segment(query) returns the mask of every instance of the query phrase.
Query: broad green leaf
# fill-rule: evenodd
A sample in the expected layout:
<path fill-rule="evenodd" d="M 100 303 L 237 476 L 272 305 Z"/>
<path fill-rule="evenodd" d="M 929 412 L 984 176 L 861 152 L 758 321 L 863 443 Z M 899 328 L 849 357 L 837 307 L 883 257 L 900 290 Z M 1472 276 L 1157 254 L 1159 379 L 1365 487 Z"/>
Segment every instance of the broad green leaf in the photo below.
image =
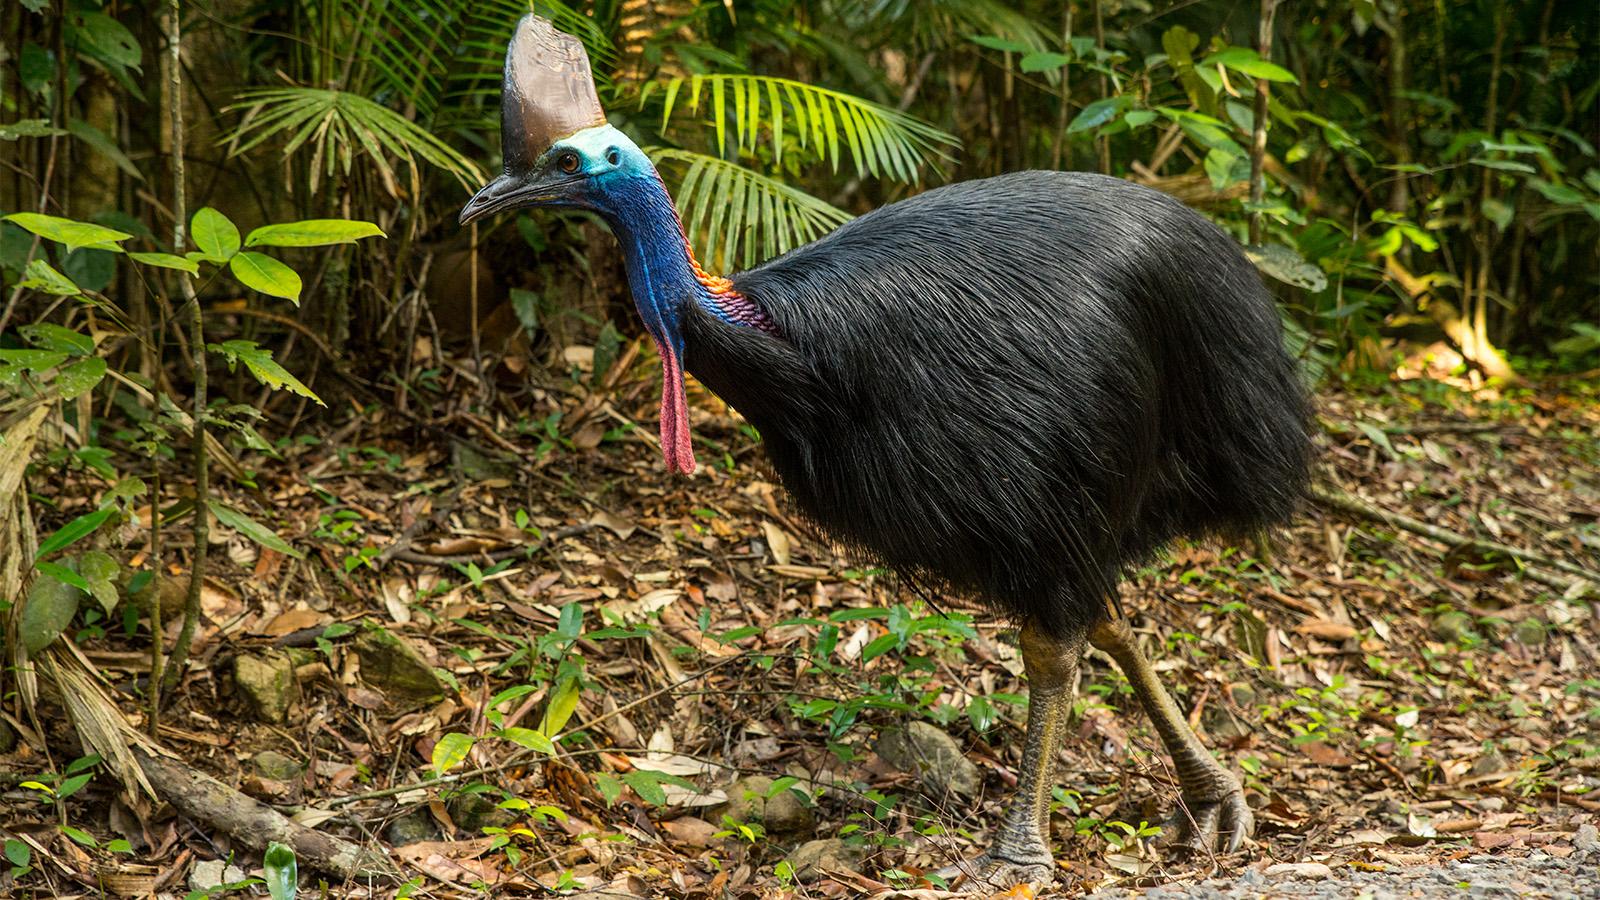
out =
<path fill-rule="evenodd" d="M 128 257 L 137 262 L 148 265 L 183 271 L 193 275 L 198 274 L 198 265 L 195 260 L 162 252 L 128 252 Z"/>
<path fill-rule="evenodd" d="M 18 625 L 19 635 L 29 654 L 36 654 L 48 646 L 64 631 L 76 613 L 81 599 L 84 595 L 83 591 L 54 577 L 36 577 L 30 589 Z"/>
<path fill-rule="evenodd" d="M 265 879 L 272 900 L 295 900 L 298 884 L 298 874 L 297 859 L 293 849 L 284 844 L 274 841 L 269 844 L 264 854 L 263 863 Z"/>
<path fill-rule="evenodd" d="M 296 559 L 303 559 L 303 553 L 295 549 L 269 528 L 237 510 L 213 500 L 208 502 L 208 507 L 221 523 L 237 531 L 258 544 Z"/>
<path fill-rule="evenodd" d="M 442 736 L 433 748 L 431 760 L 436 776 L 442 776 L 465 760 L 475 741 L 473 737 L 464 733 L 452 732 Z"/>
<path fill-rule="evenodd" d="M 120 597 L 116 584 L 116 579 L 120 572 L 120 566 L 115 559 L 103 551 L 91 550 L 82 554 L 77 561 L 77 572 L 84 579 L 88 586 L 88 593 L 96 599 L 108 616 L 113 612 L 118 604 Z"/>
<path fill-rule="evenodd" d="M 298 305 L 302 282 L 299 275 L 286 265 L 273 258 L 260 253 L 245 251 L 232 256 L 228 261 L 229 269 L 238 280 L 248 287 L 268 295 L 290 300 Z"/>
<path fill-rule="evenodd" d="M 580 685 L 577 678 L 567 678 L 560 683 L 549 700 L 539 729 L 545 736 L 553 738 L 557 735 L 570 719 L 576 708 L 579 697 Z"/>
<path fill-rule="evenodd" d="M 109 518 L 113 511 L 112 507 L 104 507 L 75 518 L 64 525 L 41 543 L 35 557 L 41 559 L 72 544 L 94 532 Z"/>
<path fill-rule="evenodd" d="M 517 727 L 509 727 L 499 731 L 499 736 L 512 741 L 522 746 L 550 756 L 556 756 L 556 749 L 550 738 L 544 734 L 532 729 Z"/>
<path fill-rule="evenodd" d="M 93 772 L 75 775 L 64 780 L 57 789 L 57 799 L 65 799 L 75 794 L 91 781 L 93 777 Z"/>
<path fill-rule="evenodd" d="M 58 374 L 55 382 L 60 396 L 64 399 L 73 399 L 91 390 L 104 379 L 108 368 L 106 360 L 99 357 L 90 357 L 79 361 L 63 368 Z"/>
<path fill-rule="evenodd" d="M 43 118 L 35 118 L 16 121 L 0 125 L 0 140 L 13 141 L 23 138 L 44 137 L 67 134 L 66 130 L 50 126 L 48 120 Z"/>
<path fill-rule="evenodd" d="M 1286 69 L 1268 61 L 1260 59 L 1259 54 L 1253 49 L 1238 47 L 1230 47 L 1206 57 L 1201 64 L 1205 66 L 1223 66 L 1261 80 L 1290 83 L 1298 83 L 1298 79 Z"/>
<path fill-rule="evenodd" d="M 1035 73 L 1059 69 L 1070 63 L 1072 58 L 1068 54 L 1046 51 L 1040 52 L 1028 53 L 1019 60 L 1019 69 L 1025 73 Z"/>
<path fill-rule="evenodd" d="M 9 221 L 44 239 L 63 244 L 70 250 L 86 247 L 122 252 L 115 242 L 132 238 L 131 234 L 91 223 L 37 213 L 22 212 L 8 215 L 0 220 Z"/>
<path fill-rule="evenodd" d="M 223 354 L 227 359 L 231 372 L 237 363 L 241 361 L 256 379 L 273 390 L 285 389 L 313 400 L 320 405 L 326 405 L 312 391 L 274 360 L 268 350 L 259 347 L 254 341 L 240 340 L 232 340 L 219 344 L 207 345 L 211 351 Z"/>
<path fill-rule="evenodd" d="M 142 48 L 127 27 L 116 19 L 103 13 L 75 10 L 66 18 L 69 35 L 69 42 L 90 55 L 112 66 L 139 69 Z"/>
<path fill-rule="evenodd" d="M 72 117 L 68 122 L 68 131 L 73 135 L 112 161 L 120 169 L 134 179 L 140 181 L 144 180 L 141 172 L 114 142 L 106 134 L 87 122 Z"/>
<path fill-rule="evenodd" d="M 661 774 L 652 770 L 635 769 L 622 776 L 622 781 L 630 787 L 647 803 L 654 806 L 664 806 L 668 800 L 661 786 Z"/>
<path fill-rule="evenodd" d="M 46 576 L 53 578 L 86 593 L 90 590 L 88 581 L 71 568 L 56 563 L 43 561 L 35 561 L 35 569 Z"/>
<path fill-rule="evenodd" d="M 613 806 L 620 797 L 623 785 L 621 781 L 614 776 L 604 772 L 597 772 L 593 777 L 594 785 L 608 807 Z"/>
<path fill-rule="evenodd" d="M 1517 161 L 1485 158 L 1474 158 L 1467 161 L 1470 163 L 1491 169 L 1528 174 L 1535 174 L 1538 170 L 1530 164 Z"/>
<path fill-rule="evenodd" d="M 73 356 L 87 356 L 93 353 L 95 345 L 92 338 L 79 332 L 53 323 L 41 322 L 23 326 L 20 330 L 22 334 L 28 341 L 41 349 L 67 353 Z"/>
<path fill-rule="evenodd" d="M 370 222 L 340 219 L 313 219 L 295 222 L 262 226 L 253 230 L 245 240 L 245 247 L 267 246 L 282 247 L 309 247 L 354 242 L 364 237 L 388 237 L 379 227 Z"/>
<path fill-rule="evenodd" d="M 4 841 L 4 857 L 16 867 L 27 867 L 31 861 L 31 849 L 26 843 L 18 839 L 8 838 Z"/>
<path fill-rule="evenodd" d="M 225 215 L 211 207 L 204 207 L 196 212 L 192 218 L 190 226 L 190 238 L 199 249 L 208 255 L 225 259 L 230 257 L 240 249 L 240 235 L 238 229 Z"/>
<path fill-rule="evenodd" d="M 1320 267 L 1306 260 L 1295 250 L 1283 244 L 1274 243 L 1261 246 L 1246 247 L 1246 254 L 1261 272 L 1285 283 L 1303 288 L 1314 293 L 1324 290 L 1328 284 L 1327 276 Z"/>
<path fill-rule="evenodd" d="M 1087 105 L 1073 118 L 1067 129 L 1068 133 L 1076 133 L 1093 129 L 1110 121 L 1131 104 L 1131 98 L 1124 96 L 1116 96 L 1095 101 Z"/>
<path fill-rule="evenodd" d="M 1029 46 L 1022 41 L 991 35 L 970 35 L 967 40 L 984 47 L 1004 52 L 1025 53 L 1029 51 Z"/>

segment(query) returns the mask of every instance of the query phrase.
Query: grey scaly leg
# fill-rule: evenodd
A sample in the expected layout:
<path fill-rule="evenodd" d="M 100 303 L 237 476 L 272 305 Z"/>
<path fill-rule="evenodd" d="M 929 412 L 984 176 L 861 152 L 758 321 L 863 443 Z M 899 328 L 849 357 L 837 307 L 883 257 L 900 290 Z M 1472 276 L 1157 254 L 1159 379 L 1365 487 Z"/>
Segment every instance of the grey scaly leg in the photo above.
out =
<path fill-rule="evenodd" d="M 1151 664 L 1138 647 L 1127 621 L 1115 618 L 1095 626 L 1089 633 L 1090 644 L 1111 656 L 1125 674 L 1174 761 L 1181 786 L 1184 806 L 1168 823 L 1168 832 L 1177 832 L 1173 847 L 1209 852 L 1213 847 L 1230 853 L 1238 850 L 1246 837 L 1253 833 L 1254 820 L 1237 779 L 1214 759 L 1189 726 L 1184 716 L 1161 684 Z"/>
<path fill-rule="evenodd" d="M 1048 821 L 1055 757 L 1061 745 L 1072 701 L 1073 682 L 1085 644 L 1085 636 L 1082 632 L 1058 638 L 1029 623 L 1020 632 L 1022 656 L 1031 691 L 1028 721 L 1018 788 L 994 841 L 986 853 L 934 873 L 946 879 L 966 876 L 963 888 L 1001 890 L 1023 882 L 1041 884 L 1052 881 L 1055 869 L 1048 839 Z"/>

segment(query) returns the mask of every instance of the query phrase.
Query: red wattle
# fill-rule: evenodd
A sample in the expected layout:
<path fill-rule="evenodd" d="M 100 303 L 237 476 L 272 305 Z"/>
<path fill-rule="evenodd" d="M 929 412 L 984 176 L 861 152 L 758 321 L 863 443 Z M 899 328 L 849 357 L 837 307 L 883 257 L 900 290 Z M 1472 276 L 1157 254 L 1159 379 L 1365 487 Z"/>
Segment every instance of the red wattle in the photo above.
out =
<path fill-rule="evenodd" d="M 688 413 L 683 372 L 677 356 L 670 348 L 660 347 L 663 366 L 663 389 L 660 413 L 660 440 L 668 471 L 691 474 L 696 468 L 688 422 Z"/>

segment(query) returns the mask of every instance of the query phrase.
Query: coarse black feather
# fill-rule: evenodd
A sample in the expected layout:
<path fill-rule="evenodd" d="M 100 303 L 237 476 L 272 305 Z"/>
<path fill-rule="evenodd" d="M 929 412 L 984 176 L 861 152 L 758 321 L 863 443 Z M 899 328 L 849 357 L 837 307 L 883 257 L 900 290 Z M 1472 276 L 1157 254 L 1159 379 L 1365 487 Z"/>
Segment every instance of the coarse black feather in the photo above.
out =
<path fill-rule="evenodd" d="M 1178 535 L 1244 534 L 1287 517 L 1304 487 L 1308 463 L 1307 402 L 1269 294 L 1231 237 L 1165 194 L 1116 179 L 1083 173 L 1026 172 L 942 187 L 862 216 L 814 243 L 732 278 L 735 288 L 767 311 L 780 335 L 728 324 L 690 303 L 685 311 L 686 366 L 758 428 L 779 477 L 802 511 L 835 537 L 894 567 L 976 595 L 994 607 L 1064 634 L 1103 617 L 1121 571 Z"/>

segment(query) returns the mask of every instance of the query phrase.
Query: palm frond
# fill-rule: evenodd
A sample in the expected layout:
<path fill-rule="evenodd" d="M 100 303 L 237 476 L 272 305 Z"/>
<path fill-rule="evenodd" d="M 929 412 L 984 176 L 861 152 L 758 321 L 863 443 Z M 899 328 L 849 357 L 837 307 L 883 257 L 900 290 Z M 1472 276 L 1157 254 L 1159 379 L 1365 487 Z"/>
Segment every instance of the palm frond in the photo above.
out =
<path fill-rule="evenodd" d="M 801 148 L 809 147 L 838 170 L 843 150 L 847 150 L 861 176 L 888 177 L 907 183 L 918 181 L 920 166 L 949 158 L 948 149 L 959 145 L 957 137 L 906 113 L 849 94 L 775 76 L 735 74 L 713 74 L 682 77 L 648 85 L 639 97 L 641 106 L 659 92 L 662 99 L 662 128 L 677 110 L 699 111 L 702 101 L 709 95 L 712 126 L 715 130 L 719 154 L 726 154 L 730 117 L 737 148 L 755 150 L 765 130 L 771 145 L 775 164 L 781 164 L 787 131 L 791 126 Z"/>
<path fill-rule="evenodd" d="M 246 90 L 227 111 L 244 110 L 243 120 L 223 140 L 230 145 L 230 156 L 245 153 L 272 139 L 283 139 L 282 153 L 287 157 L 308 148 L 312 153 L 310 189 L 315 193 L 321 176 L 331 176 L 337 168 L 348 175 L 358 154 L 369 158 L 392 195 L 399 193 L 390 159 L 398 160 L 415 170 L 418 159 L 449 173 L 469 189 L 485 180 L 482 171 L 475 163 L 399 113 L 369 99 L 349 92 L 303 87 Z"/>
<path fill-rule="evenodd" d="M 719 271 L 747 268 L 759 260 L 771 258 L 819 237 L 852 218 L 848 213 L 781 181 L 717 157 L 682 149 L 646 148 L 656 165 L 671 172 L 682 172 L 675 195 L 686 235 L 698 256 Z"/>

